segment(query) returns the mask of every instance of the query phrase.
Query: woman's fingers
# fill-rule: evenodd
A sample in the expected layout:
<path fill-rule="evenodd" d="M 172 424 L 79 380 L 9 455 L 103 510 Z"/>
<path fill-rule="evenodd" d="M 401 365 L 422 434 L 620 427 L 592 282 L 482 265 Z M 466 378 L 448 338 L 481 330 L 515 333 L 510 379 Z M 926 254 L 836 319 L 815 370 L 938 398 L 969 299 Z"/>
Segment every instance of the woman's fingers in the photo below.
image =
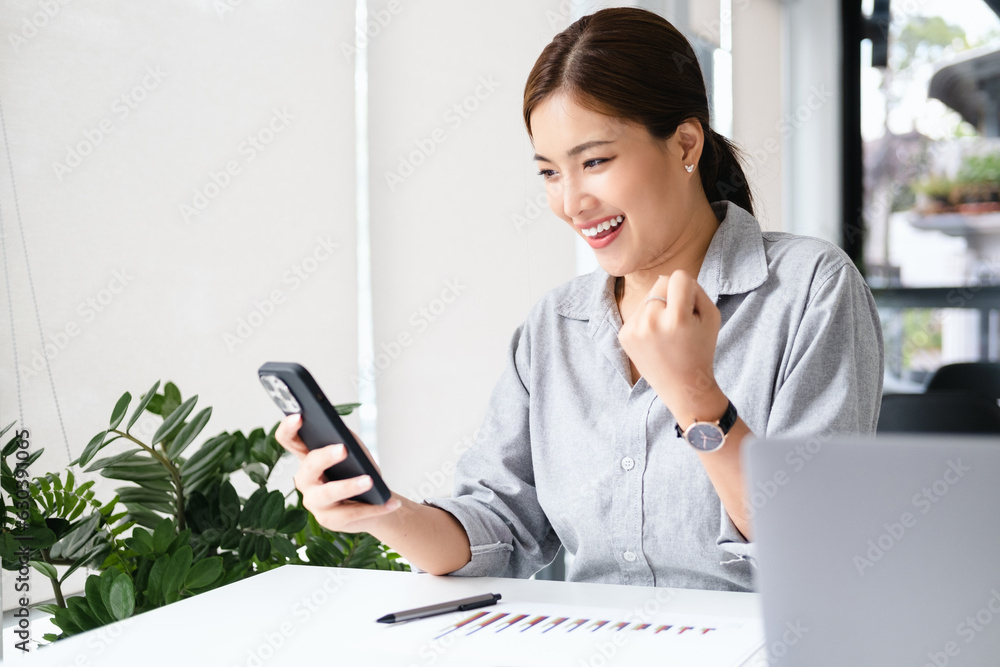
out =
<path fill-rule="evenodd" d="M 301 459 L 300 466 L 294 477 L 295 486 L 304 493 L 310 487 L 323 484 L 327 481 L 324 476 L 324 471 L 331 466 L 342 461 L 346 458 L 346 450 L 343 444 L 334 444 L 311 451 Z"/>
<path fill-rule="evenodd" d="M 285 449 L 293 454 L 300 460 L 304 459 L 309 452 L 309 450 L 299 437 L 298 432 L 301 425 L 301 415 L 297 414 L 293 414 L 288 416 L 281 421 L 275 433 L 275 438 Z"/>
<path fill-rule="evenodd" d="M 335 505 L 351 498 L 371 488 L 372 483 L 371 478 L 366 475 L 362 476 L 316 484 L 307 485 L 306 489 L 300 489 L 303 494 L 303 505 L 315 514 L 329 509 Z"/>
<path fill-rule="evenodd" d="M 667 291 L 667 297 L 671 314 L 679 321 L 684 321 L 694 313 L 696 301 L 697 282 L 682 270 L 676 270 L 670 276 Z"/>

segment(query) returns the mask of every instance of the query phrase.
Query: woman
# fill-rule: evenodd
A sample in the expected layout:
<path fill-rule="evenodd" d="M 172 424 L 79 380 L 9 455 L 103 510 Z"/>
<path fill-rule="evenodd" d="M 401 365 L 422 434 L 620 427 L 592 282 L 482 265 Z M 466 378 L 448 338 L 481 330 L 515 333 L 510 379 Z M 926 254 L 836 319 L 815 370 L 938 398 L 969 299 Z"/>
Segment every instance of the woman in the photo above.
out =
<path fill-rule="evenodd" d="M 643 9 L 604 9 L 573 24 L 544 49 L 528 78 L 524 98 L 524 117 L 551 210 L 592 246 L 601 268 L 547 293 L 516 332 L 477 442 L 459 461 L 454 497 L 417 503 L 396 496 L 382 508 L 345 500 L 371 485 L 367 479 L 323 483 L 322 470 L 344 458 L 342 446 L 305 453 L 292 417 L 278 431 L 279 441 L 303 460 L 295 479 L 306 506 L 328 529 L 375 534 L 425 572 L 527 577 L 550 562 L 562 543 L 574 557 L 567 576 L 570 580 L 731 590 L 753 590 L 753 545 L 739 452 L 747 435 L 785 436 L 841 432 L 875 432 L 882 382 L 882 339 L 876 309 L 865 283 L 844 253 L 827 242 L 762 230 L 754 218 L 751 194 L 731 144 L 711 129 L 703 77 L 689 43 L 669 22 Z"/>

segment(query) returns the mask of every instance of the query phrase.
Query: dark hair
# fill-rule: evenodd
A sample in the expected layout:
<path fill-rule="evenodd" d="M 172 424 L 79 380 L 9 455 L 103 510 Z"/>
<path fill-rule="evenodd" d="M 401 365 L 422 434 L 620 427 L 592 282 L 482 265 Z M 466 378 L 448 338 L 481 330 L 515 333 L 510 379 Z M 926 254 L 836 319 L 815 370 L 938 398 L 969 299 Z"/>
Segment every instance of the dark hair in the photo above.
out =
<path fill-rule="evenodd" d="M 674 26 L 653 12 L 635 8 L 609 8 L 581 18 L 557 35 L 544 49 L 530 72 L 524 91 L 523 111 L 527 132 L 531 136 L 530 116 L 537 105 L 553 93 L 566 92 L 580 105 L 602 114 L 643 125 L 655 139 L 665 139 L 671 137 L 682 122 L 694 117 L 701 123 L 705 140 L 699 167 L 702 184 L 709 202 L 729 200 L 753 214 L 753 198 L 735 146 L 723 136 L 711 129 L 707 95 L 703 75 L 692 46 Z"/>

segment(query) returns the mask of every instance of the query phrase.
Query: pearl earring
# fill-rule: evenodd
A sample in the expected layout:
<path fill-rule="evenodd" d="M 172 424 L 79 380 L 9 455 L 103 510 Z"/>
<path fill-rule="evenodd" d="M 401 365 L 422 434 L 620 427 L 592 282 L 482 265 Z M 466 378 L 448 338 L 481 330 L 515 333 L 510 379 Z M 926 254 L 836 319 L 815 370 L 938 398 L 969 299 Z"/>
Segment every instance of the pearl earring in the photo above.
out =
<path fill-rule="evenodd" d="M 685 168 L 688 173 L 689 173 L 693 172 L 694 168 L 694 165 L 692 164 L 690 165 L 685 165 Z"/>

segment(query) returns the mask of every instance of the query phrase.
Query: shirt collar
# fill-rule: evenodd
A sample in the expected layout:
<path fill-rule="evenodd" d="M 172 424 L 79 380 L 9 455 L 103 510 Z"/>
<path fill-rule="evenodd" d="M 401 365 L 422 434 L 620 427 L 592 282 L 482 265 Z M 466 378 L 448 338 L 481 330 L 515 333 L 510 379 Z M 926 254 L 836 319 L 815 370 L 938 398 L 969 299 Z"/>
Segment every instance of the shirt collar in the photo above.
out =
<path fill-rule="evenodd" d="M 710 244 L 700 270 L 698 281 L 714 303 L 722 295 L 733 295 L 748 292 L 763 284 L 768 274 L 766 257 L 759 222 L 748 212 L 729 200 L 710 203 L 721 222 Z M 590 320 L 592 329 L 609 316 L 621 326 L 614 293 L 615 278 L 598 267 L 590 274 L 576 283 L 570 292 L 556 307 L 556 313 L 571 319 Z"/>

